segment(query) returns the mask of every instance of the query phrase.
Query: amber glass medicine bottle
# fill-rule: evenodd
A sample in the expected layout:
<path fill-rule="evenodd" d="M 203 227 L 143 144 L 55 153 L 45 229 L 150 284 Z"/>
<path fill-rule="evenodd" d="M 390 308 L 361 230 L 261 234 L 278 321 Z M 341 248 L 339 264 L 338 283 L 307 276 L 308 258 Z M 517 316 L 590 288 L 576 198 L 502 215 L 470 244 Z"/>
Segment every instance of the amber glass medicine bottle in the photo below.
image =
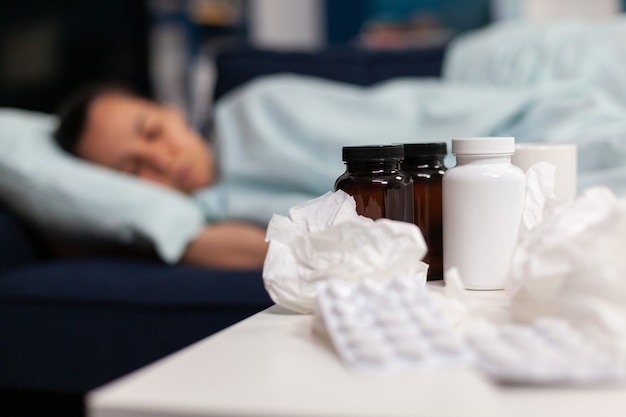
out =
<path fill-rule="evenodd" d="M 404 148 L 405 156 L 401 166 L 403 171 L 412 176 L 414 189 L 414 222 L 421 230 L 428 247 L 428 251 L 423 261 L 429 264 L 427 280 L 438 280 L 443 279 L 443 242 L 442 219 L 442 181 L 446 168 L 444 162 L 447 152 L 446 142 L 439 143 L 427 143 L 405 144 Z"/>
<path fill-rule="evenodd" d="M 342 158 L 346 166 L 346 170 L 335 182 L 335 190 L 342 190 L 354 197 L 358 214 L 374 219 L 385 218 L 413 223 L 413 183 L 411 177 L 401 170 L 401 163 L 404 157 L 404 149 L 402 145 L 375 145 L 373 146 L 357 146 L 343 147 Z"/>

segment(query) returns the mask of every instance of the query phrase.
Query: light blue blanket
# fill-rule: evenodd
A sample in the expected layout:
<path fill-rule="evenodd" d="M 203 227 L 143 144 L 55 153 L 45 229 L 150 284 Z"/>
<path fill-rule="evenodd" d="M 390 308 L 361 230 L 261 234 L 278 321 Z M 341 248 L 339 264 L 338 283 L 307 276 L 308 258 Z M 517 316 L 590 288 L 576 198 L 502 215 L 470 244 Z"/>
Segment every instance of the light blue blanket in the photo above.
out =
<path fill-rule="evenodd" d="M 568 38 L 574 30 L 568 26 L 551 37 L 544 37 L 542 30 L 531 30 L 520 23 L 519 30 L 503 30 L 500 24 L 458 39 L 450 48 L 443 79 L 406 78 L 393 80 L 370 87 L 359 87 L 308 77 L 285 74 L 260 78 L 234 91 L 219 102 L 216 109 L 215 145 L 220 174 L 219 184 L 195 194 L 208 220 L 243 219 L 265 224 L 274 213 L 286 214 L 289 208 L 332 189 L 334 180 L 345 170 L 340 156 L 342 146 L 353 145 L 449 141 L 455 137 L 515 135 L 517 142 L 577 143 L 579 147 L 579 189 L 601 184 L 609 186 L 617 195 L 626 194 L 626 100 L 620 101 L 620 89 L 626 92 L 626 73 L 620 74 L 626 54 L 603 60 L 598 66 L 612 66 L 611 73 L 615 75 L 610 84 L 594 83 L 593 64 L 581 62 L 587 69 L 570 76 L 531 77 L 532 73 L 545 73 L 539 67 L 555 65 L 560 58 L 558 51 L 546 47 L 545 54 L 535 53 L 533 60 L 523 58 L 525 50 L 519 37 L 523 34 L 538 45 L 555 43 L 558 37 Z M 521 69 L 508 81 L 500 74 L 493 83 L 484 74 L 506 72 L 500 65 L 516 66 L 498 57 L 508 46 L 520 48 L 519 59 L 525 63 L 526 77 Z M 615 37 L 618 27 L 626 33 L 626 26 L 620 22 L 606 28 Z M 594 47 L 602 50 L 604 37 L 597 36 L 600 43 Z M 448 157 L 448 166 L 454 165 L 453 157 Z M 569 54 L 562 59 L 573 59 Z"/>
<path fill-rule="evenodd" d="M 524 21 L 513 21 L 496 23 L 482 30 L 475 31 L 458 38 L 447 48 L 442 76 L 447 80 L 475 84 L 491 85 L 505 87 L 525 87 L 550 84 L 568 79 L 586 83 L 589 87 L 600 90 L 619 103 L 626 104 L 626 79 L 623 72 L 626 61 L 626 15 L 619 15 L 608 19 L 583 21 L 573 20 L 556 23 L 535 23 Z"/>

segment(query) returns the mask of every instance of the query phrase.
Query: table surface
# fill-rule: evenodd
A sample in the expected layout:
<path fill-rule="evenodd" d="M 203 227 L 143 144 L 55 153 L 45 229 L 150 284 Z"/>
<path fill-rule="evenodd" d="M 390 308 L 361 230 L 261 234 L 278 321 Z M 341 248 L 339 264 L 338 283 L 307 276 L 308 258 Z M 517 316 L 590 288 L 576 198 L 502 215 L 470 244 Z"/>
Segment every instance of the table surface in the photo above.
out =
<path fill-rule="evenodd" d="M 494 384 L 479 373 L 468 368 L 408 372 L 399 374 L 366 375 L 353 372 L 342 363 L 329 340 L 313 332 L 313 316 L 294 314 L 278 306 L 274 306 L 218 333 L 116 381 L 90 392 L 87 397 L 87 409 L 89 417 L 185 417 L 189 416 L 254 417 L 371 417 L 415 416 L 444 417 L 564 416 L 569 417 L 600 415 L 626 417 L 626 385 L 589 388 L 543 388 L 504 386 Z M 474 300 L 480 302 L 485 314 L 496 320 L 505 319 L 508 313 L 506 297 L 502 291 L 473 292 Z"/>

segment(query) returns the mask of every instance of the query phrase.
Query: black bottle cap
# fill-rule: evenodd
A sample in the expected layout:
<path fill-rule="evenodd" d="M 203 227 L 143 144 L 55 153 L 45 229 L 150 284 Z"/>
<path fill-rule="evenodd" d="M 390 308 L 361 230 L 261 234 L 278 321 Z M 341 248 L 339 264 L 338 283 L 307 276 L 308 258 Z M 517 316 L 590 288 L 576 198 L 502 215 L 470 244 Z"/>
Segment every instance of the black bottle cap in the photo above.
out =
<path fill-rule="evenodd" d="M 342 160 L 350 162 L 357 161 L 400 161 L 404 159 L 404 149 L 403 145 L 374 145 L 370 146 L 344 146 L 342 150 Z"/>
<path fill-rule="evenodd" d="M 439 142 L 435 143 L 416 143 L 404 144 L 404 150 L 406 158 L 418 157 L 436 155 L 447 155 L 447 146 L 445 142 Z"/>

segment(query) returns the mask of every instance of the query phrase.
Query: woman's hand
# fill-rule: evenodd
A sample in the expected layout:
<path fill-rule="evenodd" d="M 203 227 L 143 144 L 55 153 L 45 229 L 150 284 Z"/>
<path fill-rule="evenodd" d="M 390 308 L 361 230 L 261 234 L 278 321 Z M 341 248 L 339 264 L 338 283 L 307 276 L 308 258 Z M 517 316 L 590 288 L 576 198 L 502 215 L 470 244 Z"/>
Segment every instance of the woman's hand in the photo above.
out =
<path fill-rule="evenodd" d="M 222 222 L 206 226 L 202 231 L 188 246 L 182 259 L 183 263 L 201 266 L 216 267 L 236 269 L 253 269 L 262 268 L 268 246 L 265 240 L 265 229 L 255 225 L 239 222 Z"/>

